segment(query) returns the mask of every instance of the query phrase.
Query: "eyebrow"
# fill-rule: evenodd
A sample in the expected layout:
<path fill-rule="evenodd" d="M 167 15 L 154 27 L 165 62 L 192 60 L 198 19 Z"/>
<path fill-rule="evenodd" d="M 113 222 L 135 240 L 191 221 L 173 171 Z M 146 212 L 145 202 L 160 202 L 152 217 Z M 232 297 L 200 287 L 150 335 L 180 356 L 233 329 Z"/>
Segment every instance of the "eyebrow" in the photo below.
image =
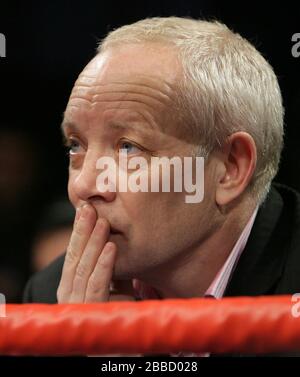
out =
<path fill-rule="evenodd" d="M 61 131 L 64 137 L 66 134 L 66 129 L 69 128 L 78 132 L 79 130 L 77 126 L 72 122 L 63 120 L 60 127 Z"/>
<path fill-rule="evenodd" d="M 127 123 L 121 124 L 123 123 L 117 122 L 112 122 L 108 124 L 109 129 L 122 130 L 130 129 L 135 132 L 140 133 L 144 133 L 145 129 L 141 122 L 140 124 L 140 128 L 135 125 Z M 66 134 L 66 129 L 70 129 L 71 130 L 79 133 L 80 131 L 79 127 L 74 123 L 69 121 L 63 120 L 61 124 L 61 131 L 64 137 Z"/>
<path fill-rule="evenodd" d="M 135 132 L 141 133 L 141 132 L 145 131 L 145 125 L 144 127 L 142 123 L 139 123 L 139 127 L 133 124 L 125 123 L 124 124 L 117 122 L 111 122 L 113 123 L 109 123 L 109 128 L 111 128 L 117 130 L 123 130 L 130 129 L 134 131 Z"/>

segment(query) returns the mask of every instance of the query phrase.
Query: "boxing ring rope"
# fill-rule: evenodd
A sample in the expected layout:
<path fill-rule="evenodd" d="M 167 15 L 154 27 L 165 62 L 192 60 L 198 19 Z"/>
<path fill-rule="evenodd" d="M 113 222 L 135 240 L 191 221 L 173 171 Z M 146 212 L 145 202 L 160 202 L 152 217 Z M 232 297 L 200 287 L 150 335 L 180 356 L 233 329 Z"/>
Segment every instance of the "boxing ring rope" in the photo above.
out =
<path fill-rule="evenodd" d="M 293 351 L 300 350 L 300 318 L 292 314 L 293 301 L 290 296 L 251 297 L 227 298 L 219 300 L 206 298 L 202 299 L 151 300 L 136 302 L 114 302 L 94 304 L 62 304 L 52 305 L 42 304 L 6 305 L 6 318 L 0 318 L 0 355 L 71 355 L 136 354 L 167 354 L 182 351 L 201 353 L 206 352 L 217 353 L 238 352 L 259 354 L 268 352 Z"/>

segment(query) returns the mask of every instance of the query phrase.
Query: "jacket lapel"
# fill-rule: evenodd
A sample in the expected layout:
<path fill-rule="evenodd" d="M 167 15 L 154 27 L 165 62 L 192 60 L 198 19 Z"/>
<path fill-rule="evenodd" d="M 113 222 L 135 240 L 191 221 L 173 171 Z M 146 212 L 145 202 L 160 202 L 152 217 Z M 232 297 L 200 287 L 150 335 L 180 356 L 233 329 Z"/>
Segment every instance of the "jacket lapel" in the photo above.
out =
<path fill-rule="evenodd" d="M 286 257 L 286 250 L 289 231 L 288 219 L 288 215 L 284 209 L 282 198 L 278 191 L 274 188 L 272 188 L 266 200 L 261 206 L 259 210 L 246 246 L 242 254 L 226 290 L 224 296 L 250 296 L 263 295 L 273 293 L 277 282 L 282 273 Z"/>

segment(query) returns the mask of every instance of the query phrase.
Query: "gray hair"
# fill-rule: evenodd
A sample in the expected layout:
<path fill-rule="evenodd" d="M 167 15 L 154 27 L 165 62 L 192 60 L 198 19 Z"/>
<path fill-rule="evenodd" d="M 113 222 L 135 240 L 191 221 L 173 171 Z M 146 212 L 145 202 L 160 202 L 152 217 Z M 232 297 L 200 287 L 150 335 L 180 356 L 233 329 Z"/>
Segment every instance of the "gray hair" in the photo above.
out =
<path fill-rule="evenodd" d="M 257 152 L 257 166 L 249 186 L 257 201 L 261 202 L 268 192 L 272 180 L 277 172 L 283 145 L 283 120 L 284 112 L 280 90 L 276 76 L 271 66 L 257 50 L 249 42 L 220 22 L 213 22 L 176 17 L 145 19 L 132 24 L 121 27 L 109 33 L 99 46 L 98 51 L 100 53 L 107 49 L 118 45 L 157 42 L 167 46 L 176 46 L 183 68 L 183 78 L 178 85 L 179 97 L 178 95 L 179 107 L 184 115 L 184 120 L 199 142 L 199 152 L 207 158 L 214 148 L 222 146 L 228 136 L 238 131 L 244 131 L 251 135 L 255 141 Z"/>

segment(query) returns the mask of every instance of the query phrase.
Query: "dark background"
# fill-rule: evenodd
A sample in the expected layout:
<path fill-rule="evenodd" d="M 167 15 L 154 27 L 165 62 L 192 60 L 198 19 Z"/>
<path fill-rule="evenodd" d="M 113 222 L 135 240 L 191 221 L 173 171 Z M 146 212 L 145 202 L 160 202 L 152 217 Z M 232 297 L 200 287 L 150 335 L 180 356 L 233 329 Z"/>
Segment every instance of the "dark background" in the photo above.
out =
<path fill-rule="evenodd" d="M 7 43 L 7 58 L 0 58 L 0 149 L 0 182 L 3 187 L 0 191 L 0 292 L 6 293 L 8 301 L 18 301 L 25 282 L 31 272 L 30 257 L 33 242 L 42 222 L 47 226 L 47 211 L 50 205 L 66 195 L 67 173 L 67 157 L 63 147 L 59 128 L 63 113 L 74 81 L 84 66 L 94 55 L 97 43 L 110 29 L 150 16 L 167 16 L 171 15 L 218 19 L 251 41 L 263 54 L 275 69 L 282 90 L 286 112 L 285 122 L 286 126 L 285 148 L 277 180 L 300 190 L 298 147 L 300 139 L 299 123 L 300 117 L 300 58 L 294 58 L 290 52 L 294 44 L 291 40 L 293 33 L 300 33 L 300 12 L 296 2 L 255 2 L 234 3 L 223 1 L 113 1 L 16 1 L 0 1 L 0 33 L 5 34 Z M 28 178 L 18 183 L 21 188 L 13 196 L 11 186 L 11 166 L 20 174 Z M 18 154 L 22 162 L 11 162 L 11 153 Z M 16 141 L 21 139 L 20 147 Z"/>

